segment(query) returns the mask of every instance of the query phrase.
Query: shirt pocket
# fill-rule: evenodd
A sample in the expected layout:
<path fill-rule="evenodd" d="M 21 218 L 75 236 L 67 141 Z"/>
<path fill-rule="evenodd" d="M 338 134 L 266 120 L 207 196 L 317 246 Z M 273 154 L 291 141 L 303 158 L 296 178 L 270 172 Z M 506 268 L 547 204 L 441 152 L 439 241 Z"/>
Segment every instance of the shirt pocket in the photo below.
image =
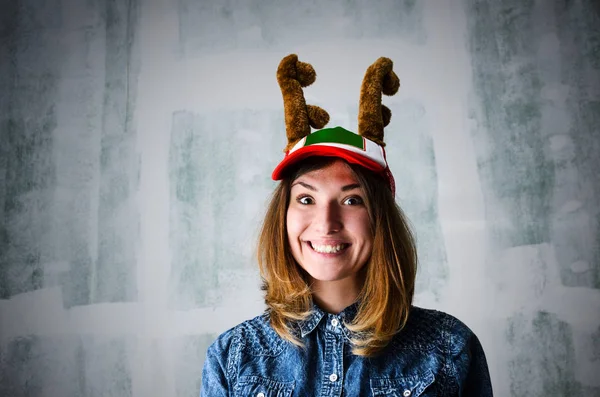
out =
<path fill-rule="evenodd" d="M 428 370 L 421 374 L 395 378 L 381 378 L 371 379 L 370 382 L 371 389 L 373 396 L 400 397 L 415 397 L 420 396 L 424 397 L 429 396 L 426 389 L 433 384 L 435 378 L 433 374 L 430 370 Z"/>
<path fill-rule="evenodd" d="M 235 397 L 291 397 L 295 384 L 293 381 L 287 382 L 279 381 L 259 376 L 241 376 L 235 388 Z"/>

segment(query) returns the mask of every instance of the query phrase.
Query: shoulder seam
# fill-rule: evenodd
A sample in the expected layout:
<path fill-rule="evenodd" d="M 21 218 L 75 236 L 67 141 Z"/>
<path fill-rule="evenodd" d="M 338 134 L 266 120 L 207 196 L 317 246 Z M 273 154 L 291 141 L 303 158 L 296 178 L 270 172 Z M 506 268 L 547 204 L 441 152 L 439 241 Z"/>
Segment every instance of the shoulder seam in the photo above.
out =
<path fill-rule="evenodd" d="M 452 384 L 456 371 L 454 367 L 454 363 L 452 359 L 452 351 L 451 347 L 453 342 L 453 336 L 452 329 L 456 323 L 456 319 L 452 316 L 445 316 L 445 323 L 443 329 L 443 338 L 445 342 L 444 349 L 444 366 L 446 374 L 445 375 L 445 385 L 444 389 L 445 393 L 451 392 L 453 388 L 453 384 Z"/>
<path fill-rule="evenodd" d="M 227 366 L 227 377 L 231 386 L 235 383 L 235 372 L 239 362 L 241 355 L 241 348 L 243 343 L 243 339 L 241 336 L 241 326 L 239 326 L 234 329 L 234 335 L 232 339 L 232 345 L 230 349 L 230 354 L 228 355 Z"/>

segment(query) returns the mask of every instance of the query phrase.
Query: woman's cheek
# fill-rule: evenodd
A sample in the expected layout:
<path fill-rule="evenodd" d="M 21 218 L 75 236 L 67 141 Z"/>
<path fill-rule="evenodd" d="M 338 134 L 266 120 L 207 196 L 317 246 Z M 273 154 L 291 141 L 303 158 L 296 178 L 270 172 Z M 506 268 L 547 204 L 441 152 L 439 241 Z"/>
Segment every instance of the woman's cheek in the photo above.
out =
<path fill-rule="evenodd" d="M 297 232 L 299 228 L 299 221 L 301 218 L 299 215 L 298 211 L 290 207 L 287 213 L 287 225 L 288 238 L 291 240 L 297 239 Z"/>

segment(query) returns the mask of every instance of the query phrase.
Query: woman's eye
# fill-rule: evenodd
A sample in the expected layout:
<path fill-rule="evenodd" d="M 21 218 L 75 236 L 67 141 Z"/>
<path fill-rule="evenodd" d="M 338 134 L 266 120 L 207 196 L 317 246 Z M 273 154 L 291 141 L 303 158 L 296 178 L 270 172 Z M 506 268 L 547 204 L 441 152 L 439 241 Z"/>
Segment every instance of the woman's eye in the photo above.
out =
<path fill-rule="evenodd" d="M 297 202 L 304 205 L 312 204 L 313 202 L 312 198 L 308 196 L 302 196 L 298 198 L 297 197 Z"/>
<path fill-rule="evenodd" d="M 349 205 L 361 205 L 364 203 L 362 199 L 362 198 L 355 196 L 347 198 L 344 202 L 344 204 Z"/>

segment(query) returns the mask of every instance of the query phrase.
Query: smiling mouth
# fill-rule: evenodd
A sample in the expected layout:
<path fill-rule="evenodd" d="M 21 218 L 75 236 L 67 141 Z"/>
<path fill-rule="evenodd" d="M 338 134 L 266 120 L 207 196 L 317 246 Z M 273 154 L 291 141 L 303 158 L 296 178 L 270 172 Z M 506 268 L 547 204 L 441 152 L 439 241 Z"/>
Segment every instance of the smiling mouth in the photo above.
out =
<path fill-rule="evenodd" d="M 337 244 L 333 245 L 312 243 L 311 241 L 307 241 L 308 244 L 315 252 L 323 254 L 336 254 L 346 249 L 350 244 L 344 243 Z"/>

